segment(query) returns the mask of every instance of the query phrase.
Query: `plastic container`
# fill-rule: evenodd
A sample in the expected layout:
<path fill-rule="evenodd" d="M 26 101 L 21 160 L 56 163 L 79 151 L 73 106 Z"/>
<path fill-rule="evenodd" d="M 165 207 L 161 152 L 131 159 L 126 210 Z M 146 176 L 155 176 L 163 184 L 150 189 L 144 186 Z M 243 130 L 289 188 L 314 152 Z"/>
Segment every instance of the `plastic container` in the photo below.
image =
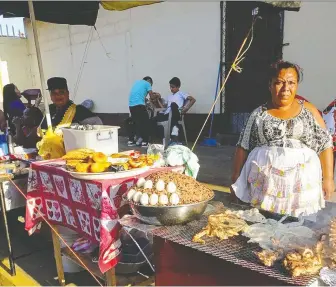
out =
<path fill-rule="evenodd" d="M 0 156 L 3 156 L 8 155 L 9 152 L 8 147 L 7 139 L 5 134 L 3 133 L 1 133 L 0 136 Z"/>
<path fill-rule="evenodd" d="M 114 126 L 94 125 L 92 130 L 79 130 L 68 128 L 62 128 L 65 147 L 66 152 L 74 149 L 85 148 L 89 148 L 94 150 L 98 152 L 102 152 L 108 154 L 118 153 L 118 132 L 119 126 Z"/>

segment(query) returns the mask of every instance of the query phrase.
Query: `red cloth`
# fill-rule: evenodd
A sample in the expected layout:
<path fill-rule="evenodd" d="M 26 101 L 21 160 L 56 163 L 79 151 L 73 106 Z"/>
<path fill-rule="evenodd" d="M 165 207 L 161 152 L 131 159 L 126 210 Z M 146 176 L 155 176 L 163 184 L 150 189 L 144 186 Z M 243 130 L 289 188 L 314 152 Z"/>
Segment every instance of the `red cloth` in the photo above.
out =
<path fill-rule="evenodd" d="M 32 163 L 28 181 L 26 214 L 25 229 L 31 234 L 40 229 L 43 218 L 37 213 L 36 208 L 40 211 L 51 224 L 62 225 L 71 229 L 77 232 L 82 236 L 100 244 L 99 257 L 99 267 L 102 273 L 104 273 L 115 266 L 119 260 L 121 243 L 119 239 L 119 234 L 120 226 L 118 222 L 119 217 L 117 211 L 121 204 L 122 196 L 135 182 L 139 176 L 146 176 L 154 172 L 161 170 L 173 170 L 180 171 L 181 167 L 158 168 L 149 170 L 141 174 L 134 177 L 122 178 L 107 180 L 97 180 L 93 181 L 76 179 L 69 174 L 66 170 L 61 167 L 65 162 L 61 160 L 52 160 Z"/>

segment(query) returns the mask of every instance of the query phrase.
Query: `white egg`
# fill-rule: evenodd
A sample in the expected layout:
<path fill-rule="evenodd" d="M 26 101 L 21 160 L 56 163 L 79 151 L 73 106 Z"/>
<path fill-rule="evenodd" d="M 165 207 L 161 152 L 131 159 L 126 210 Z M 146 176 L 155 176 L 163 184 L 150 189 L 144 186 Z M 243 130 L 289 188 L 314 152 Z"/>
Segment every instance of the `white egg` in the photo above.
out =
<path fill-rule="evenodd" d="M 127 199 L 130 200 L 131 200 L 136 192 L 136 190 L 132 189 L 130 189 L 127 194 Z"/>
<path fill-rule="evenodd" d="M 146 181 L 145 178 L 141 177 L 140 177 L 137 182 L 137 187 L 139 188 L 143 187 Z"/>
<path fill-rule="evenodd" d="M 153 182 L 151 180 L 147 180 L 144 185 L 144 189 L 152 189 L 153 187 Z"/>
<path fill-rule="evenodd" d="M 167 190 L 169 193 L 173 193 L 176 192 L 177 188 L 174 182 L 169 182 L 167 186 Z"/>
<path fill-rule="evenodd" d="M 169 201 L 168 198 L 168 196 L 164 194 L 161 194 L 159 197 L 159 203 L 162 205 L 167 205 Z"/>
<path fill-rule="evenodd" d="M 143 194 L 139 191 L 137 191 L 134 195 L 132 199 L 133 199 L 134 202 L 138 203 L 139 202 L 142 195 Z"/>
<path fill-rule="evenodd" d="M 141 195 L 140 202 L 142 205 L 148 205 L 149 203 L 149 195 L 146 193 L 144 193 Z"/>
<path fill-rule="evenodd" d="M 165 186 L 165 184 L 163 180 L 158 180 L 156 184 L 156 190 L 160 192 L 164 190 Z"/>
<path fill-rule="evenodd" d="M 159 200 L 159 198 L 157 194 L 152 194 L 149 199 L 149 204 L 155 206 L 153 205 L 157 205 Z"/>
<path fill-rule="evenodd" d="M 179 202 L 179 197 L 177 193 L 173 193 L 170 197 L 169 200 L 172 205 L 177 205 Z"/>

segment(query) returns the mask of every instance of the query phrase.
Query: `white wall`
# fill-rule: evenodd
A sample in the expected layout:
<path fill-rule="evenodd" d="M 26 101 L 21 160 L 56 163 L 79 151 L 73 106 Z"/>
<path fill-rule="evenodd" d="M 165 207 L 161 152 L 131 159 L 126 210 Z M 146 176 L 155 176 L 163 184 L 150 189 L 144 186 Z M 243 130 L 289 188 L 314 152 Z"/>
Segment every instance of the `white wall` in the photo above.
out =
<path fill-rule="evenodd" d="M 320 109 L 324 109 L 332 100 L 336 98 L 336 56 L 335 52 L 336 48 L 336 35 L 335 31 L 336 23 L 335 13 L 336 9 L 336 2 L 303 2 L 299 12 L 285 12 L 285 16 L 284 43 L 289 43 L 289 47 L 284 47 L 284 59 L 295 62 L 303 68 L 304 77 L 302 83 L 300 84 L 298 94 L 303 96 L 310 100 Z"/>
<path fill-rule="evenodd" d="M 6 85 L 10 82 L 16 84 L 19 89 L 24 90 L 32 87 L 31 66 L 31 62 L 28 53 L 27 44 L 27 40 L 20 38 L 4 37 L 0 37 L 0 45 L 1 75 L 1 79 L 2 85 Z M 0 87 L 0 108 L 2 108 L 2 104 L 3 100 L 2 95 L 2 87 Z M 7 69 L 8 75 L 5 74 L 7 65 Z"/>
<path fill-rule="evenodd" d="M 95 102 L 95 111 L 102 113 L 128 113 L 128 94 L 132 84 L 135 80 L 148 75 L 152 77 L 154 81 L 153 90 L 157 91 L 164 95 L 169 95 L 169 81 L 174 75 L 182 80 L 182 89 L 195 97 L 197 101 L 191 113 L 208 113 L 214 97 L 219 62 L 220 22 L 220 2 L 166 2 L 158 4 L 134 8 L 126 11 L 108 11 L 100 8 L 96 26 L 108 55 L 107 56 L 94 30 L 75 100 L 78 103 L 87 98 L 92 98 Z M 46 79 L 53 76 L 62 76 L 67 78 L 70 91 L 74 96 L 74 89 L 85 48 L 91 27 L 81 26 L 73 26 L 38 23 L 39 38 L 45 75 Z M 31 27 L 27 22 L 27 29 L 30 53 L 35 55 L 34 43 Z M 32 62 L 33 68 L 32 78 L 35 85 L 40 85 L 36 59 Z"/>

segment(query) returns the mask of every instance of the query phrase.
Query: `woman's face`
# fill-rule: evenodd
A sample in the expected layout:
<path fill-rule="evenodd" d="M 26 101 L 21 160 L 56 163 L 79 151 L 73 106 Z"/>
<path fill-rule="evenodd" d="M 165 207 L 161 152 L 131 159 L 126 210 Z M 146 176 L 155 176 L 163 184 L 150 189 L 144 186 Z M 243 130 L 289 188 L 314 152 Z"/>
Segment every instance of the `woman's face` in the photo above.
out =
<path fill-rule="evenodd" d="M 14 90 L 18 97 L 20 98 L 21 97 L 21 93 L 17 87 L 15 87 L 15 90 Z"/>
<path fill-rule="evenodd" d="M 293 68 L 284 69 L 280 70 L 278 76 L 272 79 L 270 87 L 272 98 L 273 103 L 277 105 L 282 107 L 289 106 L 293 103 L 296 93 L 298 85 L 298 76 L 296 70 Z"/>

